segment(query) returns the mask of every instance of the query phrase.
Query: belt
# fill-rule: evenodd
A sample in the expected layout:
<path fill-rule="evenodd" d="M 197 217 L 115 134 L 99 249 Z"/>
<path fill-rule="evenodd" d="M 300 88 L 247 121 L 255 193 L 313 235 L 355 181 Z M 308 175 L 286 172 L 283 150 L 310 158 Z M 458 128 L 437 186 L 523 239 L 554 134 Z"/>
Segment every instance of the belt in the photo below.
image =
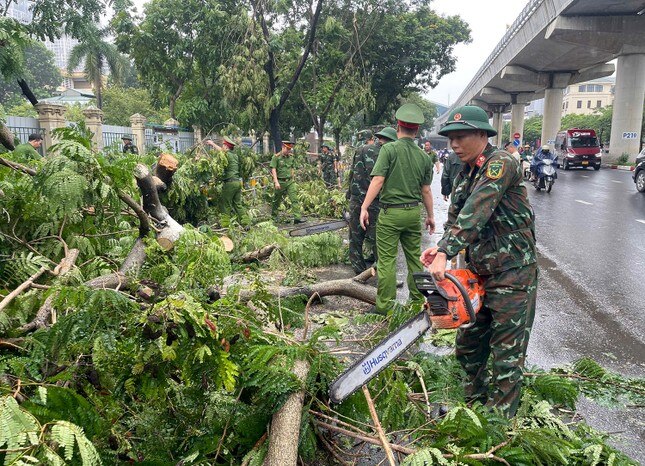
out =
<path fill-rule="evenodd" d="M 227 178 L 229 179 L 225 179 L 222 181 L 227 182 L 235 181 L 238 182 L 243 180 L 240 178 Z"/>
<path fill-rule="evenodd" d="M 417 202 L 404 203 L 396 204 L 389 204 L 381 203 L 380 205 L 383 209 L 396 208 L 404 208 L 415 207 L 419 205 L 419 201 L 415 201 Z"/>
<path fill-rule="evenodd" d="M 277 181 L 289 181 L 292 179 L 290 178 L 278 178 L 280 177 L 276 178 L 279 180 Z"/>

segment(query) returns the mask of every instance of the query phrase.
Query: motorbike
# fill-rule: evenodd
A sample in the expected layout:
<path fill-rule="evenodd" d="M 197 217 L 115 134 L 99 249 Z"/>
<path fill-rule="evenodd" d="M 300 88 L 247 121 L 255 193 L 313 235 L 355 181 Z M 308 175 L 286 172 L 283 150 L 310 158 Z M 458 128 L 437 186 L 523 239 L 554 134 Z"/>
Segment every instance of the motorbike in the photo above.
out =
<path fill-rule="evenodd" d="M 551 159 L 541 159 L 537 165 L 537 177 L 533 182 L 534 188 L 538 191 L 545 189 L 547 193 L 551 192 L 554 182 L 557 177 L 556 168 L 556 161 Z"/>
<path fill-rule="evenodd" d="M 527 160 L 522 160 L 521 164 L 522 170 L 522 172 L 524 180 L 529 181 L 531 177 L 530 162 L 532 157 L 528 157 L 530 158 Z"/>

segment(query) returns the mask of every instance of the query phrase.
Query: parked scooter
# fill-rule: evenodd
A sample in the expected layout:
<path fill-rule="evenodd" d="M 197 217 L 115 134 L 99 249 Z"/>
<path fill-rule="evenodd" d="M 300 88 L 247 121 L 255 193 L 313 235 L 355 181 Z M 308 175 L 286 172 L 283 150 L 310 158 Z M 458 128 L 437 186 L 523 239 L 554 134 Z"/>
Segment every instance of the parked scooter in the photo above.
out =
<path fill-rule="evenodd" d="M 548 159 L 543 159 L 538 161 L 536 171 L 537 175 L 533 182 L 534 187 L 538 191 L 545 189 L 547 193 L 551 192 L 552 187 L 557 176 L 556 169 L 556 160 Z"/>

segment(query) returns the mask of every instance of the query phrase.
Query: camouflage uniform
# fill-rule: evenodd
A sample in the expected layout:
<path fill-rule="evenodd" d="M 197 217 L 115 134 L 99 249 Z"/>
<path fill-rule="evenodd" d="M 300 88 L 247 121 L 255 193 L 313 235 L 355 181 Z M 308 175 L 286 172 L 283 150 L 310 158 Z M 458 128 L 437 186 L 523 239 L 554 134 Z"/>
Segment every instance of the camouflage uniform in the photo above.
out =
<path fill-rule="evenodd" d="M 382 145 L 378 142 L 369 145 L 365 145 L 356 150 L 353 159 L 349 182 L 349 207 L 350 219 L 349 226 L 350 232 L 349 255 L 351 265 L 355 273 L 360 273 L 368 268 L 363 253 L 363 245 L 366 240 L 372 253 L 370 258 L 376 262 L 376 226 L 380 209 L 377 198 L 370 206 L 368 210 L 370 223 L 366 231 L 360 226 L 360 216 L 361 206 L 364 200 L 371 181 L 370 175 Z"/>
<path fill-rule="evenodd" d="M 486 295 L 474 327 L 458 330 L 456 356 L 466 373 L 465 389 L 468 401 L 477 401 L 500 408 L 507 416 L 513 416 L 518 408 L 522 378 L 522 371 L 529 337 L 534 318 L 537 281 L 537 270 L 533 212 L 528 200 L 518 162 L 507 152 L 498 150 L 489 144 L 472 169 L 466 164 L 456 178 L 444 234 L 438 245 L 439 251 L 452 258 L 462 249 L 467 248 L 470 267 L 483 278 Z M 493 360 L 490 381 L 488 376 L 487 361 L 491 353 Z M 489 381 L 492 388 L 489 393 Z"/>
<path fill-rule="evenodd" d="M 449 196 L 452 190 L 453 184 L 458 174 L 461 170 L 463 166 L 462 162 L 459 158 L 454 152 L 450 152 L 448 156 L 445 161 L 441 178 L 441 194 L 445 196 Z"/>
<path fill-rule="evenodd" d="M 331 150 L 330 149 L 327 153 L 321 152 L 320 156 L 320 160 L 322 169 L 323 176 L 323 180 L 328 187 L 336 187 L 338 183 L 337 179 L 338 175 L 335 169 L 335 164 L 341 160 L 336 153 Z"/>

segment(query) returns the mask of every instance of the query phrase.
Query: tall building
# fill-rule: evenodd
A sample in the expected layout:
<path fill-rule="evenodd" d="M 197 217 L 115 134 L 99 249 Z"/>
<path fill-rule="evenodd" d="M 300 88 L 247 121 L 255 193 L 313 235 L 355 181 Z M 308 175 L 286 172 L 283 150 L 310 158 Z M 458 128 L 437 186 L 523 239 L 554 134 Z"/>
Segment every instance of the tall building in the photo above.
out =
<path fill-rule="evenodd" d="M 31 0 L 15 0 L 14 2 L 10 3 L 7 12 L 6 16 L 15 19 L 21 23 L 26 24 L 30 23 L 32 19 L 32 14 L 29 8 L 31 3 Z"/>
<path fill-rule="evenodd" d="M 615 76 L 611 76 L 568 86 L 564 91 L 563 106 L 563 116 L 569 114 L 591 114 L 600 108 L 606 107 L 613 104 L 615 81 Z"/>

